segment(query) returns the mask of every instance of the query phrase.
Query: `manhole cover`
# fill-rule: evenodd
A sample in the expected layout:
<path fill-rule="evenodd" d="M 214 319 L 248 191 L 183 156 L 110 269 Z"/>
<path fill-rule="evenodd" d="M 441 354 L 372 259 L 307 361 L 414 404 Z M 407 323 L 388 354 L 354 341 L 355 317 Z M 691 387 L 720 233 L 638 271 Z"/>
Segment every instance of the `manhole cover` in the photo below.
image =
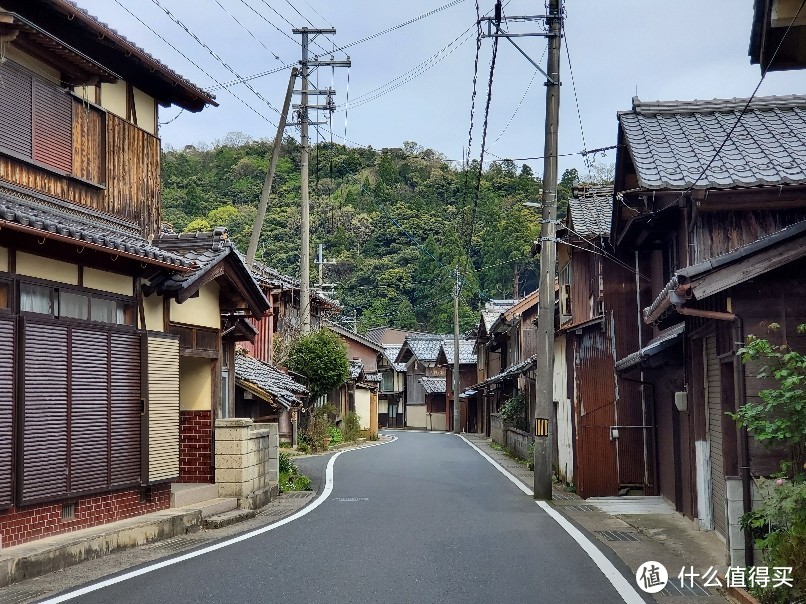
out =
<path fill-rule="evenodd" d="M 570 509 L 575 511 L 584 512 L 589 512 L 598 510 L 595 506 L 588 505 L 570 505 L 564 506 L 564 509 Z"/>
<path fill-rule="evenodd" d="M 713 595 L 712 593 L 702 586 L 695 582 L 678 581 L 670 580 L 660 594 L 668 596 L 684 596 L 705 597 Z"/>
<path fill-rule="evenodd" d="M 639 535 L 633 532 L 615 531 L 598 531 L 598 534 L 602 536 L 609 541 L 639 541 Z"/>
<path fill-rule="evenodd" d="M 0 604 L 22 604 L 44 596 L 52 592 L 45 590 L 16 589 L 12 587 L 5 590 L 0 590 Z"/>
<path fill-rule="evenodd" d="M 370 499 L 367 497 L 347 497 L 343 498 L 334 498 L 334 501 L 345 502 L 354 502 L 367 501 Z"/>

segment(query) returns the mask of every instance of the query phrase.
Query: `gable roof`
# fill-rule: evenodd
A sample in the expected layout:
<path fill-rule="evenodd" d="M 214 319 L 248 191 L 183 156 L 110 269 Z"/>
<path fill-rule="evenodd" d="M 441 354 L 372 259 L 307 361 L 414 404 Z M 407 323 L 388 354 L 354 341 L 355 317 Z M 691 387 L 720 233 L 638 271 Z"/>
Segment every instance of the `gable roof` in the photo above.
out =
<path fill-rule="evenodd" d="M 634 96 L 632 110 L 618 113 L 618 118 L 627 149 L 633 162 L 640 188 L 652 190 L 719 189 L 742 187 L 806 184 L 806 96 L 757 97 L 753 100 L 718 156 L 699 179 L 700 174 L 727 137 L 747 103 L 747 99 L 697 101 L 643 102 Z"/>
<path fill-rule="evenodd" d="M 261 398 L 270 402 L 275 402 L 286 408 L 299 404 L 298 396 L 307 396 L 309 393 L 307 389 L 274 366 L 249 356 L 243 351 L 239 349 L 235 357 L 235 375 L 237 384 L 255 394 Z"/>
<path fill-rule="evenodd" d="M 569 219 L 571 234 L 571 238 L 605 237 L 609 236 L 613 210 L 613 185 L 582 185 L 574 189 L 574 194 L 569 201 Z"/>
<path fill-rule="evenodd" d="M 410 334 L 405 340 L 394 362 L 401 363 L 406 363 L 413 357 L 423 363 L 435 363 L 442 341 L 451 336 L 443 334 Z"/>
<path fill-rule="evenodd" d="M 228 238 L 227 228 L 219 228 L 212 232 L 181 233 L 163 233 L 155 241 L 159 247 L 180 255 L 195 268 L 191 273 L 177 274 L 162 273 L 151 280 L 149 284 L 143 288 L 145 294 L 157 293 L 174 297 L 180 303 L 185 301 L 197 293 L 203 284 L 225 275 L 243 297 L 254 317 L 261 317 L 271 306 L 232 242 Z"/>
<path fill-rule="evenodd" d="M 353 341 L 371 349 L 378 353 L 383 353 L 384 349 L 381 345 L 357 333 L 351 331 L 335 323 L 328 321 L 323 321 L 323 327 L 332 331 L 342 337 Z"/>
<path fill-rule="evenodd" d="M 299 280 L 293 277 L 282 274 L 278 271 L 258 261 L 254 261 L 251 270 L 254 277 L 258 283 L 268 288 L 283 291 L 288 290 L 297 292 L 301 290 L 301 284 Z M 320 307 L 336 309 L 342 309 L 341 304 L 337 301 L 323 293 L 312 289 L 310 293 L 311 300 L 314 307 Z"/>
<path fill-rule="evenodd" d="M 388 363 L 392 366 L 395 371 L 400 372 L 406 372 L 406 363 L 397 363 L 396 360 L 402 346 L 398 345 L 388 345 L 384 347 L 384 351 L 383 353 Z"/>
<path fill-rule="evenodd" d="M 475 341 L 465 340 L 459 339 L 459 364 L 472 365 L 477 363 L 477 356 L 475 352 Z M 441 344 L 437 358 L 437 364 L 453 365 L 454 361 L 455 348 L 453 339 L 446 339 Z"/>
<path fill-rule="evenodd" d="M 75 57 L 79 53 L 111 70 L 116 80 L 118 76 L 154 97 L 163 106 L 174 104 L 194 113 L 200 111 L 207 105 L 217 105 L 213 95 L 203 90 L 130 41 L 108 25 L 100 21 L 70 0 L 3 0 L 2 8 L 19 16 L 26 27 L 30 28 L 29 22 L 57 41 L 61 57 L 68 48 Z"/>

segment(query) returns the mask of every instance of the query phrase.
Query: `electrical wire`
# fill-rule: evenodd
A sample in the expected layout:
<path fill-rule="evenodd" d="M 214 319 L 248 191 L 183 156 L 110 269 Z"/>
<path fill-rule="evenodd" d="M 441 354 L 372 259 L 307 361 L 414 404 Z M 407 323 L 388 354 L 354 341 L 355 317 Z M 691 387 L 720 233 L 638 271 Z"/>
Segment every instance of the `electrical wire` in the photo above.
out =
<path fill-rule="evenodd" d="M 267 23 L 284 36 L 299 46 L 301 46 L 301 42 L 296 38 L 293 37 L 279 27 L 260 12 L 258 11 L 244 0 L 240 0 L 242 4 L 243 4 L 253 12 L 260 18 Z"/>
<path fill-rule="evenodd" d="M 218 83 L 217 79 L 211 75 L 203 68 L 194 61 L 145 22 L 120 2 L 120 0 L 114 0 L 118 5 L 142 25 L 147 29 L 198 69 L 203 74 L 213 81 Z M 228 88 L 226 88 L 227 92 L 248 108 L 259 117 L 276 127 L 272 121 Z M 223 85 L 221 88 L 225 88 Z"/>
<path fill-rule="evenodd" d="M 162 10 L 173 21 L 189 35 L 220 63 L 237 78 L 242 78 L 230 65 L 219 56 L 178 18 L 160 3 L 160 0 L 152 0 L 153 3 Z M 247 82 L 244 82 L 248 89 L 269 107 L 279 115 L 281 112 Z M 266 117 L 265 119 L 276 128 L 278 126 Z"/>
<path fill-rule="evenodd" d="M 583 124 L 581 112 L 575 81 L 574 73 L 570 55 L 568 40 L 565 24 L 565 19 L 561 20 L 562 26 L 562 34 L 565 39 L 564 47 L 566 52 L 574 97 L 582 141 L 583 151 L 587 151 L 586 139 Z M 586 152 L 583 156 L 590 177 L 591 162 L 588 157 Z"/>
<path fill-rule="evenodd" d="M 223 11 L 229 16 L 258 43 L 270 54 L 277 60 L 280 60 L 280 58 L 275 52 L 271 50 L 259 39 L 255 35 L 249 28 L 242 24 L 240 20 L 223 6 L 219 0 L 213 0 L 221 9 Z"/>

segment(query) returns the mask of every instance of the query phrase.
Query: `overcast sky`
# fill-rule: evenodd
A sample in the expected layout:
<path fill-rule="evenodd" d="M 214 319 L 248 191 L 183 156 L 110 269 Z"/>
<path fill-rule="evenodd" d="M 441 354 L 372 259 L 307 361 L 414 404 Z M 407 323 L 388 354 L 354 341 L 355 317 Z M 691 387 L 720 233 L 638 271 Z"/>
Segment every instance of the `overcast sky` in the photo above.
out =
<path fill-rule="evenodd" d="M 255 139 L 275 137 L 278 114 L 265 101 L 280 109 L 291 68 L 300 57 L 299 37 L 291 33 L 292 27 L 334 27 L 337 35 L 318 38 L 310 50 L 316 53 L 351 44 L 451 3 L 448 8 L 335 54 L 338 60 L 349 54 L 352 68 L 319 69 L 318 86 L 334 86 L 339 109 L 331 116 L 334 141 L 377 148 L 398 147 L 409 139 L 459 161 L 467 144 L 474 65 L 476 12 L 474 0 L 409 0 L 405 2 L 382 2 L 378 0 L 77 0 L 78 4 L 196 84 L 215 93 L 220 104 L 193 115 L 173 107 L 160 110 L 162 143 L 180 148 L 188 144 L 212 143 L 232 132 L 242 132 Z M 563 41 L 560 154 L 567 154 L 616 144 L 616 111 L 629 109 L 634 94 L 643 100 L 679 100 L 749 97 L 761 77 L 759 67 L 749 65 L 748 50 L 753 0 L 566 0 L 566 37 Z M 545 80 L 507 40 L 499 41 L 488 124 L 488 159 L 542 156 Z M 493 40 L 483 38 L 479 64 L 472 156 L 479 156 Z M 769 73 L 758 95 L 803 94 L 806 72 Z M 534 61 L 545 66 L 545 38 L 529 37 L 515 40 Z M 544 14 L 543 3 L 511 0 L 505 3 L 506 16 Z M 574 166 L 586 175 L 581 155 L 560 157 L 560 171 Z M 279 68 L 278 72 L 255 79 L 223 89 L 216 86 Z M 539 23 L 509 25 L 512 32 L 540 31 Z M 480 0 L 481 13 L 493 10 L 493 0 Z M 596 158 L 601 163 L 613 163 L 614 152 Z M 541 175 L 541 160 L 517 161 L 530 164 Z M 229 68 L 216 59 L 202 44 L 206 44 Z M 293 127 L 287 133 L 299 136 Z"/>

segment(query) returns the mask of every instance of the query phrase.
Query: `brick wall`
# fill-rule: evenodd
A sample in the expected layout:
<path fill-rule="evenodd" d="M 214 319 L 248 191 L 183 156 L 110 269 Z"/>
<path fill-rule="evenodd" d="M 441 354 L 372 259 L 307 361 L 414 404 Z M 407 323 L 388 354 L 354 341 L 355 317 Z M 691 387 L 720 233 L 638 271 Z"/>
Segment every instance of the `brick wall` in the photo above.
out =
<path fill-rule="evenodd" d="M 131 489 L 110 493 L 88 496 L 70 500 L 75 505 L 73 518 L 62 520 L 62 510 L 63 502 L 50 503 L 20 508 L 13 508 L 0 512 L 0 535 L 4 548 L 62 533 L 70 532 L 170 508 L 170 484 L 156 486 L 145 492 L 142 498 L 140 489 Z"/>
<path fill-rule="evenodd" d="M 180 475 L 179 482 L 192 483 L 214 483 L 214 477 L 213 449 L 212 413 L 209 409 L 205 411 L 180 411 Z"/>

